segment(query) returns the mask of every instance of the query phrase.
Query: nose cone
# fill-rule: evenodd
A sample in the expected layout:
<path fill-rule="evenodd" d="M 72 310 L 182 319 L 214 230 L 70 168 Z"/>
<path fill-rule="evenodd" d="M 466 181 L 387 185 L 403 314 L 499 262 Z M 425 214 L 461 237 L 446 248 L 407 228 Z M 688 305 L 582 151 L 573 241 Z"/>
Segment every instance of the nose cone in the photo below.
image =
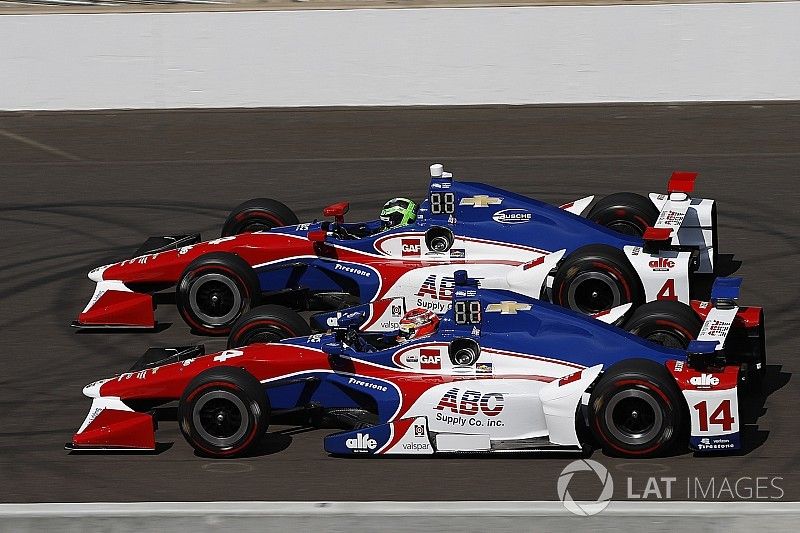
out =
<path fill-rule="evenodd" d="M 104 379 L 92 383 L 88 385 L 83 388 L 83 394 L 90 398 L 98 398 L 101 396 L 100 389 L 102 385 L 109 381 L 109 379 Z"/>
<path fill-rule="evenodd" d="M 98 267 L 92 270 L 88 274 L 88 278 L 93 281 L 98 282 L 103 281 L 103 275 L 104 271 L 112 265 L 106 265 L 104 266 Z"/>

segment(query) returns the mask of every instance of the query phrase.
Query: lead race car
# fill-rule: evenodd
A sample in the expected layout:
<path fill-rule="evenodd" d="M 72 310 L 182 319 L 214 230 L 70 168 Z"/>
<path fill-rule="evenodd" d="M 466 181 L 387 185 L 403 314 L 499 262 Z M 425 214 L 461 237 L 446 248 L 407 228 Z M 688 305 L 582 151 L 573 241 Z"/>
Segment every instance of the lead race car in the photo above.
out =
<path fill-rule="evenodd" d="M 649 199 L 632 193 L 618 193 L 597 201 L 585 218 L 580 215 L 592 201 L 590 197 L 558 207 L 486 185 L 456 181 L 438 165 L 432 165 L 429 191 L 418 209 L 405 199 L 387 204 L 387 219 L 364 223 L 345 223 L 348 203 L 331 205 L 323 212 L 336 220 L 298 224 L 296 216 L 284 205 L 269 199 L 247 201 L 228 217 L 221 238 L 199 243 L 199 235 L 150 238 L 131 259 L 93 269 L 88 277 L 97 283 L 94 295 L 73 325 L 78 327 L 155 328 L 154 292 L 177 286 L 176 303 L 183 318 L 196 332 L 224 336 L 250 309 L 277 296 L 293 295 L 301 307 L 361 303 L 393 298 L 443 314 L 450 306 L 454 270 L 465 267 L 487 288 L 508 289 L 532 297 L 542 297 L 582 313 L 595 314 L 629 302 L 635 306 L 654 300 L 675 300 L 689 304 L 692 281 L 700 274 L 713 274 L 716 254 L 716 213 L 714 200 L 691 198 L 696 173 L 673 173 L 665 194 L 652 194 Z M 309 332 L 301 319 L 285 310 L 272 318 L 288 336 Z M 405 309 L 383 317 L 394 324 Z M 391 221 L 396 211 L 405 211 L 400 221 Z"/>
<path fill-rule="evenodd" d="M 765 358 L 763 337 L 754 345 L 739 344 L 727 334 L 736 315 L 739 279 L 719 277 L 712 291 L 713 303 L 698 338 L 685 351 L 661 346 L 570 310 L 503 290 L 483 289 L 462 270 L 455 273 L 454 305 L 440 320 L 429 310 L 414 310 L 411 327 L 387 335 L 357 331 L 367 314 L 359 311 L 346 314 L 333 332 L 232 349 L 203 356 L 200 348 L 152 349 L 126 373 L 85 386 L 84 394 L 93 399 L 90 412 L 66 449 L 75 450 L 155 450 L 153 407 L 178 400 L 178 424 L 187 441 L 203 456 L 226 457 L 248 453 L 264 434 L 271 419 L 297 412 L 345 430 L 325 437 L 325 449 L 332 454 L 427 454 L 443 452 L 524 452 L 563 450 L 580 451 L 589 443 L 600 444 L 607 452 L 635 458 L 662 454 L 681 444 L 697 451 L 730 451 L 740 448 L 739 384 L 744 376 L 738 358 Z"/>

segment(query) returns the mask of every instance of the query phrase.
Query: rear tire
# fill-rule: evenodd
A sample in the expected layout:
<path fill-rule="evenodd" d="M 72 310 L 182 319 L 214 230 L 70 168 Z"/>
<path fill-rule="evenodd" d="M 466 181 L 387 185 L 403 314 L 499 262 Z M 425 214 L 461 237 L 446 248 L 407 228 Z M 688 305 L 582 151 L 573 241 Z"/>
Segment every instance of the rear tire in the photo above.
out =
<path fill-rule="evenodd" d="M 227 348 L 236 348 L 255 343 L 265 343 L 276 342 L 286 338 L 307 336 L 312 334 L 310 326 L 298 313 L 286 307 L 278 305 L 265 305 L 252 310 L 240 317 L 233 326 L 229 335 Z"/>
<path fill-rule="evenodd" d="M 666 454 L 680 441 L 684 434 L 686 415 L 686 406 L 677 385 L 665 366 L 650 360 L 632 359 L 619 362 L 604 373 L 591 394 L 589 406 L 589 420 L 592 433 L 607 454 L 628 457 L 651 457 Z"/>
<path fill-rule="evenodd" d="M 702 326 L 702 321 L 691 307 L 681 302 L 661 300 L 646 303 L 638 307 L 626 322 L 623 328 L 631 333 L 666 347 L 686 350 L 690 341 L 696 339 Z"/>
<path fill-rule="evenodd" d="M 553 284 L 552 302 L 585 314 L 592 314 L 628 303 L 637 306 L 644 302 L 644 290 L 637 274 L 625 256 L 620 250 L 604 245 L 589 245 L 578 249 L 569 256 L 556 272 Z"/>
<path fill-rule="evenodd" d="M 267 230 L 277 227 L 295 225 L 299 223 L 298 218 L 290 208 L 278 201 L 266 198 L 255 198 L 247 201 L 234 208 L 227 218 L 223 226 L 221 234 L 222 237 L 236 235 L 242 233 Z"/>
<path fill-rule="evenodd" d="M 180 428 L 187 441 L 201 455 L 217 458 L 232 457 L 244 454 L 252 447 L 267 430 L 270 411 L 268 399 L 263 387 L 257 379 L 243 369 L 230 367 L 216 367 L 202 372 L 191 381 L 183 393 L 178 406 L 178 419 Z"/>
<path fill-rule="evenodd" d="M 641 236 L 647 227 L 653 227 L 660 213 L 653 203 L 647 198 L 638 194 L 625 192 L 612 194 L 601 199 L 590 210 L 586 218 L 623 234 Z"/>
<path fill-rule="evenodd" d="M 176 292 L 176 301 L 178 309 L 185 321 L 195 330 L 201 333 L 219 336 L 228 334 L 236 320 L 250 309 L 258 304 L 261 294 L 258 278 L 250 266 L 240 257 L 230 253 L 219 252 L 208 254 L 197 258 L 188 265 L 181 277 Z"/>

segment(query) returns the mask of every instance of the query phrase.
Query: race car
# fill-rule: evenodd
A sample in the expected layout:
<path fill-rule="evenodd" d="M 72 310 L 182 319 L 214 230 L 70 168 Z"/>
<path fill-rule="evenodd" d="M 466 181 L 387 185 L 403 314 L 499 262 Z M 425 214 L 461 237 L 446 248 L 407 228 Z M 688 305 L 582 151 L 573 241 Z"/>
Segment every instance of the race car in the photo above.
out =
<path fill-rule="evenodd" d="M 466 267 L 486 288 L 507 289 L 528 296 L 545 299 L 583 313 L 595 314 L 629 302 L 636 306 L 652 300 L 675 300 L 689 304 L 692 283 L 699 274 L 713 274 L 716 252 L 716 209 L 713 200 L 690 198 L 696 173 L 676 172 L 670 178 L 666 194 L 647 197 L 621 192 L 598 201 L 585 218 L 580 215 L 592 201 L 593 196 L 558 207 L 483 184 L 454 181 L 439 165 L 432 165 L 429 192 L 418 208 L 408 199 L 389 201 L 378 221 L 346 224 L 347 202 L 326 207 L 323 214 L 335 220 L 298 224 L 296 216 L 284 205 L 269 199 L 252 200 L 235 209 L 227 219 L 222 237 L 201 244 L 198 235 L 150 238 L 131 259 L 93 269 L 88 277 L 96 283 L 96 291 L 73 325 L 82 328 L 156 328 L 153 293 L 176 286 L 176 303 L 184 320 L 198 333 L 225 336 L 244 313 L 262 303 L 289 298 L 295 308 L 332 308 L 398 297 L 439 314 L 449 310 L 455 270 Z M 307 325 L 287 331 L 288 336 L 308 333 Z"/>
<path fill-rule="evenodd" d="M 488 453 L 554 451 L 580 451 L 593 443 L 613 454 L 629 457 L 655 456 L 684 445 L 699 452 L 734 451 L 740 447 L 739 384 L 743 381 L 742 355 L 764 362 L 763 337 L 756 348 L 736 344 L 727 334 L 737 314 L 738 279 L 720 278 L 713 288 L 713 301 L 699 337 L 685 350 L 665 347 L 570 310 L 512 292 L 479 288 L 477 281 L 457 271 L 452 306 L 440 319 L 428 309 L 410 311 L 394 333 L 363 333 L 357 329 L 368 316 L 360 310 L 346 314 L 333 331 L 267 344 L 259 343 L 202 356 L 201 348 L 151 350 L 126 373 L 85 386 L 84 394 L 93 399 L 90 412 L 66 449 L 77 451 L 155 450 L 154 407 L 177 399 L 177 421 L 186 440 L 202 455 L 221 458 L 245 454 L 256 446 L 271 421 L 296 413 L 344 430 L 325 437 L 324 449 L 332 454 L 411 455 L 458 452 Z"/>

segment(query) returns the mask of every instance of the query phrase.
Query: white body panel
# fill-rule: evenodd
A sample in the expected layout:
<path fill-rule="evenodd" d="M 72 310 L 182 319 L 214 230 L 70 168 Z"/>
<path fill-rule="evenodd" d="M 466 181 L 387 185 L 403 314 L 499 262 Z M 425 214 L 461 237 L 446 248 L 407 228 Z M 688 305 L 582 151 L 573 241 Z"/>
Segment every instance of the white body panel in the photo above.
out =
<path fill-rule="evenodd" d="M 671 195 L 652 193 L 648 197 L 660 211 L 660 215 L 655 227 L 660 228 L 667 227 L 674 228 L 671 244 L 676 245 L 698 246 L 700 250 L 700 261 L 698 273 L 713 273 L 713 213 L 714 199 L 688 198 L 684 193 L 672 193 Z"/>
<path fill-rule="evenodd" d="M 645 291 L 645 301 L 651 301 L 660 299 L 669 300 L 677 300 L 688 304 L 690 300 L 689 295 L 689 261 L 692 253 L 667 250 L 663 250 L 656 254 L 646 253 L 642 247 L 625 246 L 624 251 L 632 265 L 639 275 Z"/>

